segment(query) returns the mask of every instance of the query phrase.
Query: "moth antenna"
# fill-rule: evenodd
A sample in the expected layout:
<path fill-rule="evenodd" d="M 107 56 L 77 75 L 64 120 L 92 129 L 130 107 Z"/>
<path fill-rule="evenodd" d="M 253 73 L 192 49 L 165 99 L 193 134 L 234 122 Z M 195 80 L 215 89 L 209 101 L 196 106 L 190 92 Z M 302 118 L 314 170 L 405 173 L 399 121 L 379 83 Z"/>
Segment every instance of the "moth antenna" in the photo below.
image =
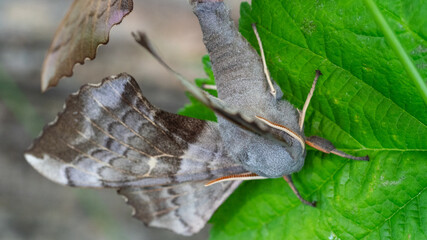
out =
<path fill-rule="evenodd" d="M 204 185 L 207 186 L 209 186 L 214 184 L 227 181 L 244 180 L 253 180 L 262 179 L 266 179 L 266 177 L 263 177 L 258 175 L 254 173 L 241 173 L 243 174 L 238 174 L 221 177 L 211 181 L 210 181 Z"/>
<path fill-rule="evenodd" d="M 325 153 L 330 153 L 346 158 L 354 160 L 363 161 L 369 161 L 369 156 L 358 157 L 350 155 L 341 151 L 337 150 L 335 146 L 328 140 L 317 136 L 311 136 L 306 139 L 307 146 L 308 145 L 316 149 Z"/>
<path fill-rule="evenodd" d="M 261 39 L 257 30 L 255 22 L 254 24 L 253 22 L 252 27 L 254 32 L 260 49 L 261 56 L 264 69 L 264 71 L 268 84 L 270 88 L 270 93 L 274 96 L 272 97 L 276 98 L 276 91 L 272 83 L 270 76 L 269 70 L 268 70 L 265 58 L 264 50 L 263 49 Z"/>
<path fill-rule="evenodd" d="M 304 122 L 306 111 L 307 109 L 314 92 L 319 76 L 323 74 L 319 71 L 321 70 L 316 70 L 316 75 L 313 82 L 312 86 L 306 100 L 302 110 L 300 113 L 300 117 L 299 122 L 300 129 L 301 131 L 303 130 Z"/>
<path fill-rule="evenodd" d="M 301 202 L 307 205 L 314 207 L 316 207 L 316 202 L 310 202 L 304 199 L 300 194 L 293 182 L 291 175 L 285 175 L 287 176 L 283 176 L 284 180 L 288 183 L 292 190 Z"/>
<path fill-rule="evenodd" d="M 296 133 L 287 127 L 284 126 L 270 121 L 264 118 L 259 116 L 255 116 L 256 118 L 260 120 L 266 124 L 271 127 L 287 133 L 289 135 L 295 139 L 301 144 L 303 150 L 304 148 L 305 150 L 305 141 L 301 135 L 297 133 Z"/>

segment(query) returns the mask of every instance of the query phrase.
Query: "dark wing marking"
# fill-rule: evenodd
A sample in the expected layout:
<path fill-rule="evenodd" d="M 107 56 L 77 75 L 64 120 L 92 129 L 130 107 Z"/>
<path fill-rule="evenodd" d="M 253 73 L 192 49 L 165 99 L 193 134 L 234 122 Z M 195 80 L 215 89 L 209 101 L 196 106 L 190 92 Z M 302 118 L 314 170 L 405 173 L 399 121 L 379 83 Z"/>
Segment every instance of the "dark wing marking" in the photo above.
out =
<path fill-rule="evenodd" d="M 203 185 L 207 182 L 198 182 L 186 183 L 153 187 L 128 187 L 120 189 L 118 192 L 125 196 L 127 203 L 134 207 L 134 217 L 142 221 L 148 226 L 166 228 L 183 235 L 191 235 L 199 231 L 203 227 L 223 201 L 229 196 L 240 183 L 240 181 L 223 182 L 206 187 Z"/>
<path fill-rule="evenodd" d="M 149 186 L 212 179 L 227 175 L 245 172 L 241 165 L 233 161 L 226 153 L 222 144 L 217 124 L 165 112 L 154 107 L 143 97 L 139 87 L 134 79 L 126 73 L 105 79 L 100 85 L 85 85 L 76 93 L 71 95 L 66 102 L 63 112 L 58 115 L 57 120 L 45 127 L 42 135 L 35 141 L 25 155 L 28 162 L 42 174 L 53 181 L 63 184 L 74 186 L 97 187 Z"/>

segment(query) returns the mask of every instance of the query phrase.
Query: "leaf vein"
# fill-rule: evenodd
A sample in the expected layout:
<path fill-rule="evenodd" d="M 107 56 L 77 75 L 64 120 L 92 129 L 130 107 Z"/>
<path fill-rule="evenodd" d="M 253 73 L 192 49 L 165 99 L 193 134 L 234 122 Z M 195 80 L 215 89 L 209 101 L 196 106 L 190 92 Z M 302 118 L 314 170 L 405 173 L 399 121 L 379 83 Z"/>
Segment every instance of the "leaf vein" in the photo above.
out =
<path fill-rule="evenodd" d="M 370 231 L 363 236 L 361 237 L 365 239 L 366 239 L 367 235 L 368 236 L 375 231 L 380 227 L 386 223 L 386 222 L 391 220 L 391 218 L 392 218 L 403 209 L 410 203 L 415 199 L 421 195 L 427 188 L 427 187 L 425 187 L 413 197 L 408 200 L 403 206 L 399 207 L 396 211 L 383 221 L 376 226 Z"/>

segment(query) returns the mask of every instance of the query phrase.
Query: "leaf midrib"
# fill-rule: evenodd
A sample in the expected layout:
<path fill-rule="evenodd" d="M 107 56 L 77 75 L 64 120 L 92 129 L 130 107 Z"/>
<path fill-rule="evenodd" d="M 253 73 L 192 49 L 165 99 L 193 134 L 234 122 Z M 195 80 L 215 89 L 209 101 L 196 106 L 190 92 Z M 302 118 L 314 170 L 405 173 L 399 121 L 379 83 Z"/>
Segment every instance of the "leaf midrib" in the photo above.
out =
<path fill-rule="evenodd" d="M 392 18 L 396 21 L 401 24 L 401 25 L 406 31 L 410 33 L 416 38 L 418 38 L 418 40 L 421 40 L 426 41 L 426 39 L 425 39 L 416 32 L 411 29 L 406 22 L 402 20 L 403 19 L 392 12 L 382 5 L 378 3 L 377 3 L 379 8 L 388 14 L 389 17 Z"/>
<path fill-rule="evenodd" d="M 427 152 L 427 149 L 407 149 L 401 148 L 403 149 L 395 148 L 366 148 L 360 149 L 344 148 L 340 148 L 340 150 L 345 151 L 350 151 L 354 152 L 367 151 L 379 152 L 383 151 L 394 152 Z"/>

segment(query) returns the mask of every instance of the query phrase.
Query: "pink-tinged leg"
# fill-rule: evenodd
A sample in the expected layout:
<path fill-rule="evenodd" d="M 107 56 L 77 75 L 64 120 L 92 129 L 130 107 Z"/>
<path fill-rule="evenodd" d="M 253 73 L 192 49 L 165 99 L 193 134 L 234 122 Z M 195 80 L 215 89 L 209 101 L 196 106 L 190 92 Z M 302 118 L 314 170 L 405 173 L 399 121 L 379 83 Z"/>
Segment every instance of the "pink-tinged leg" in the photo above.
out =
<path fill-rule="evenodd" d="M 302 197 L 299 192 L 296 188 L 292 180 L 292 179 L 291 175 L 287 175 L 282 177 L 284 178 L 284 179 L 289 185 L 295 194 L 301 202 L 307 205 L 314 207 L 316 206 L 316 202 L 310 202 L 306 200 L 303 198 Z"/>

